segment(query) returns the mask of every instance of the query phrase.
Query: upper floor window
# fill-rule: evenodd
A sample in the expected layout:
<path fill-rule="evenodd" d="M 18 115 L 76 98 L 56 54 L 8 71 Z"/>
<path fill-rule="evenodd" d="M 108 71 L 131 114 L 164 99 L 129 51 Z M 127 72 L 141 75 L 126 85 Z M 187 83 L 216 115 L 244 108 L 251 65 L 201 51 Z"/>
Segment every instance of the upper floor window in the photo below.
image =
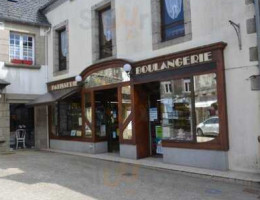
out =
<path fill-rule="evenodd" d="M 100 11 L 99 12 L 99 36 L 100 56 L 101 60 L 103 58 L 111 57 L 113 53 L 113 47 L 112 49 L 113 43 L 112 39 L 114 33 L 113 26 L 112 13 L 110 5 L 109 7 Z"/>
<path fill-rule="evenodd" d="M 34 37 L 31 35 L 17 33 L 11 32 L 10 35 L 10 46 L 9 50 L 10 56 L 10 62 L 16 64 L 23 64 L 30 65 L 34 64 Z"/>
<path fill-rule="evenodd" d="M 162 17 L 161 22 L 161 28 L 162 40 L 165 41 L 180 37 L 185 35 L 184 18 L 183 0 L 161 0 L 161 13 Z"/>
<path fill-rule="evenodd" d="M 67 32 L 65 28 L 57 31 L 58 33 L 59 53 L 59 71 L 66 70 L 67 68 L 67 59 L 68 51 L 68 47 Z"/>

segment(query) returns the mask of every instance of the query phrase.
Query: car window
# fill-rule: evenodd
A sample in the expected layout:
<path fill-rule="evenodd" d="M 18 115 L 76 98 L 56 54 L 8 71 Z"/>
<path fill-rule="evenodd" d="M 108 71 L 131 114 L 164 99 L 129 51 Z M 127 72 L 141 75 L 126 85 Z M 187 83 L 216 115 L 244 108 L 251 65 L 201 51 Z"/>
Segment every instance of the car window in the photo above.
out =
<path fill-rule="evenodd" d="M 218 124 L 219 122 L 219 118 L 215 118 L 214 121 L 215 124 Z"/>
<path fill-rule="evenodd" d="M 214 119 L 210 119 L 206 121 L 205 124 L 213 124 L 214 123 Z"/>

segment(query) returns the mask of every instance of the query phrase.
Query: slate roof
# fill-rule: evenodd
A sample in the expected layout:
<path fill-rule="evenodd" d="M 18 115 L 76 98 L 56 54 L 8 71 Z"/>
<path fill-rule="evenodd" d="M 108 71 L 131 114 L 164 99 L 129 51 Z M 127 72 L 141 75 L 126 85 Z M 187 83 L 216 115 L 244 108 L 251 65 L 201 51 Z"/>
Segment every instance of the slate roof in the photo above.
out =
<path fill-rule="evenodd" d="M 12 0 L 0 0 L 0 19 L 19 23 L 23 23 L 33 25 L 46 26 L 50 26 L 50 24 L 44 14 L 40 12 L 40 9 L 54 0 L 15 0 L 18 2 L 12 2 Z"/>

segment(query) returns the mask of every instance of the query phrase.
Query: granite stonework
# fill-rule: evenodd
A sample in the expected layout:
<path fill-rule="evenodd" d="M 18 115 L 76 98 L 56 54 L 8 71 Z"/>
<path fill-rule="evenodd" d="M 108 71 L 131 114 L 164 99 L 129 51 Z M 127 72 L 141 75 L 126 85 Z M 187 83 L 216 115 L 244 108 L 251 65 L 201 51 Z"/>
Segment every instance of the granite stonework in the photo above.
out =
<path fill-rule="evenodd" d="M 54 149 L 58 150 L 74 152 L 85 153 L 93 154 L 106 153 L 108 150 L 107 142 L 92 143 L 90 142 L 71 141 L 59 140 L 55 140 L 51 139 L 50 142 L 50 149 Z"/>
<path fill-rule="evenodd" d="M 8 104 L 5 100 L 5 98 L 3 94 L 2 97 L 0 99 L 0 153 L 8 152 L 10 149 L 10 121 L 9 106 L 9 102 Z"/>
<path fill-rule="evenodd" d="M 163 150 L 164 154 L 163 155 L 163 162 L 166 163 L 178 165 L 194 167 L 210 169 L 216 170 L 220 170 L 224 171 L 228 170 L 228 159 L 227 152 L 206 150 L 183 149 L 173 148 L 165 148 L 164 146 Z"/>
<path fill-rule="evenodd" d="M 136 160 L 137 158 L 137 149 L 136 145 L 132 145 L 120 144 L 120 157 L 125 158 L 132 159 Z"/>
<path fill-rule="evenodd" d="M 48 148 L 48 125 L 47 114 L 48 116 L 47 110 L 47 106 L 36 106 L 34 110 L 35 116 L 35 148 L 38 149 L 44 149 Z"/>

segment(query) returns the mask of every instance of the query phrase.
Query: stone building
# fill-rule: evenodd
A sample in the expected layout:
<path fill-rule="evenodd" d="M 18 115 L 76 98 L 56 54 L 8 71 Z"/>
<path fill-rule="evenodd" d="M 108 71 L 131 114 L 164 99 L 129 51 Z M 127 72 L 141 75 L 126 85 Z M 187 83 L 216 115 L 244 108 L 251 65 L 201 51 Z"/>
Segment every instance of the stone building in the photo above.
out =
<path fill-rule="evenodd" d="M 47 148 L 86 153 L 117 152 L 121 157 L 137 159 L 153 156 L 166 163 L 222 170 L 234 170 L 252 172 L 260 172 L 260 146 L 257 139 L 260 134 L 260 116 L 259 73 L 258 46 L 259 4 L 259 0 L 195 0 L 133 0 L 129 1 L 113 0 L 97 0 L 93 1 L 77 0 L 54 0 L 39 9 L 51 25 L 49 29 L 43 31 L 46 41 L 46 53 L 48 70 L 41 73 L 44 77 L 42 82 L 38 76 L 35 85 L 37 91 L 29 94 L 43 94 L 30 103 L 34 108 L 36 147 L 40 149 Z M 13 85 L 9 79 L 3 79 L 11 83 L 7 90 Z"/>
<path fill-rule="evenodd" d="M 46 48 L 45 47 L 46 43 L 45 34 L 50 26 L 45 16 L 38 11 L 44 5 L 50 1 L 46 0 L 26 1 L 15 1 L 1 0 L 0 3 L 0 85 L 8 83 L 4 90 L 1 90 L 0 95 L 0 152 L 5 152 L 10 150 L 10 139 L 12 144 L 14 141 L 14 131 L 21 125 L 27 126 L 29 142 L 31 146 L 34 146 L 33 142 L 34 134 L 34 109 L 26 107 L 26 104 L 37 97 L 37 96 L 46 92 L 47 70 L 45 55 Z"/>

